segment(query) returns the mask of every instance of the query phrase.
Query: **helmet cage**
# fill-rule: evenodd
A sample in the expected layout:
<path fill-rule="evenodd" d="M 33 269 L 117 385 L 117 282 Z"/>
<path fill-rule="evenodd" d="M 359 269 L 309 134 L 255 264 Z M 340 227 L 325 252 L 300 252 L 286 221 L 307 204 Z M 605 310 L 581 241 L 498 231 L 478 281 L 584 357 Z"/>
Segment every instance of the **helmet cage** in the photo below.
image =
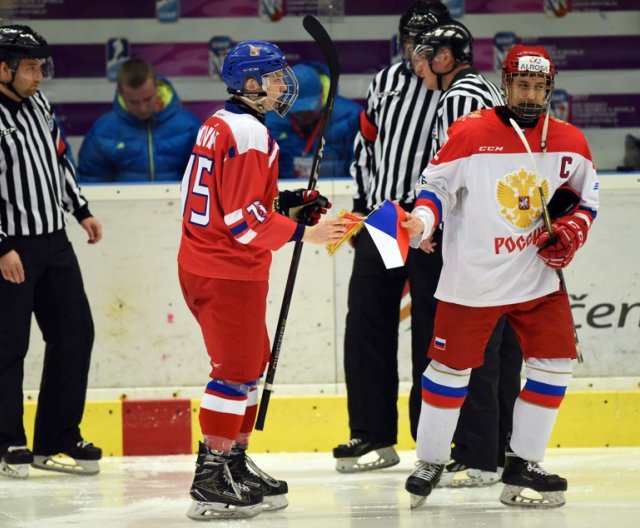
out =
<path fill-rule="evenodd" d="M 506 105 L 519 117 L 525 120 L 533 120 L 545 111 L 549 111 L 554 89 L 554 80 L 556 73 L 554 64 L 544 48 L 516 45 L 507 55 L 503 64 L 502 77 L 502 90 Z M 521 101 L 515 104 L 510 101 L 513 91 L 513 84 L 519 77 L 540 78 L 545 79 L 545 93 L 542 105 L 535 101 Z"/>
<path fill-rule="evenodd" d="M 264 74 L 261 78 L 261 84 L 264 96 L 266 100 L 277 114 L 283 117 L 288 113 L 298 96 L 299 86 L 296 76 L 292 69 L 288 65 L 285 68 L 268 74 Z M 286 89 L 275 99 L 268 94 L 268 89 L 272 81 L 273 75 L 277 76 L 280 72 L 282 77 L 282 82 Z"/>

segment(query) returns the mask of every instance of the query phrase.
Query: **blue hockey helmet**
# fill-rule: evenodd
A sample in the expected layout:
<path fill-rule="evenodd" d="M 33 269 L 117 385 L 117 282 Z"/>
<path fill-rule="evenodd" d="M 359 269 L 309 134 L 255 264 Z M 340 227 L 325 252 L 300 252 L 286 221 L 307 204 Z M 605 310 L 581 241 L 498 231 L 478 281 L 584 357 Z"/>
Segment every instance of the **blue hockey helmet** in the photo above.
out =
<path fill-rule="evenodd" d="M 293 104 L 298 94 L 298 83 L 294 73 L 288 65 L 283 53 L 277 45 L 264 41 L 244 41 L 233 47 L 225 57 L 222 69 L 222 78 L 228 88 L 228 92 L 234 95 L 247 97 L 257 102 L 257 99 L 265 97 L 269 98 L 266 91 L 269 86 L 269 75 L 281 72 L 285 89 L 276 100 L 271 101 L 273 108 L 279 115 L 284 116 Z M 257 93 L 249 93 L 245 91 L 245 82 L 251 78 L 256 79 L 264 91 Z"/>

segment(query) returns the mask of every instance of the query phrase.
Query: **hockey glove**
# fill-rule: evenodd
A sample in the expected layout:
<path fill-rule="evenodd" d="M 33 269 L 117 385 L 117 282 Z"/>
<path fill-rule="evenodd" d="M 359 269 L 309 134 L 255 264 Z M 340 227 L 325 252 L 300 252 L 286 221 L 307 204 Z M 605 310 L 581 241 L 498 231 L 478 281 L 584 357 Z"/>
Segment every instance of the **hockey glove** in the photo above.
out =
<path fill-rule="evenodd" d="M 554 269 L 560 269 L 565 267 L 570 263 L 578 249 L 583 245 L 586 240 L 589 226 L 583 218 L 575 214 L 571 214 L 562 217 L 556 220 L 552 223 L 553 233 L 551 237 L 548 232 L 542 233 L 536 240 L 536 245 L 538 248 L 538 257 L 548 266 Z"/>
<path fill-rule="evenodd" d="M 310 226 L 317 224 L 323 214 L 326 214 L 328 210 L 332 205 L 330 201 L 316 190 L 299 189 L 291 191 L 281 191 L 274 205 L 274 210 L 288 217 L 297 222 Z"/>

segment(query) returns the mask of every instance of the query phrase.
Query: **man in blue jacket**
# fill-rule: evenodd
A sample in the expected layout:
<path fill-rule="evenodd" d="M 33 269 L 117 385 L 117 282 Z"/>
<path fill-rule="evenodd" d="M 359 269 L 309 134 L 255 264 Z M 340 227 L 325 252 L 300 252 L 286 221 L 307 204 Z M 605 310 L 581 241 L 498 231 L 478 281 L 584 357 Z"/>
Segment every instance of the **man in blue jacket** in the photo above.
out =
<path fill-rule="evenodd" d="M 308 180 L 315 151 L 321 132 L 321 117 L 325 107 L 329 84 L 328 68 L 324 64 L 316 62 L 303 62 L 292 68 L 299 82 L 299 95 L 286 118 L 282 118 L 274 113 L 267 114 L 265 124 L 280 147 L 279 166 L 279 178 L 300 178 Z M 350 164 L 353 160 L 353 148 L 354 140 L 359 128 L 359 115 L 362 109 L 357 103 L 338 95 L 335 100 L 330 122 L 327 129 L 326 141 L 322 163 L 320 167 L 319 177 L 348 177 Z"/>
<path fill-rule="evenodd" d="M 180 181 L 187 163 L 199 128 L 200 120 L 190 112 L 181 107 L 180 101 L 173 87 L 166 79 L 158 78 L 152 66 L 141 58 L 131 58 L 122 65 L 117 78 L 118 86 L 114 102 L 114 108 L 96 121 L 85 137 L 79 152 L 78 180 L 86 182 L 125 182 Z"/>

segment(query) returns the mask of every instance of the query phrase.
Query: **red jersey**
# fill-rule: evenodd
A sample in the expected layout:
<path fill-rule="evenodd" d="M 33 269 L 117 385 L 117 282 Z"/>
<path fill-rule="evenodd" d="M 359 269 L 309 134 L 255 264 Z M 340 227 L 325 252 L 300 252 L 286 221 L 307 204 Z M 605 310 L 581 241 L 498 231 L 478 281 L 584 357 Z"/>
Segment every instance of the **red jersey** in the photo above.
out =
<path fill-rule="evenodd" d="M 270 138 L 267 128 L 256 118 L 232 103 L 227 103 L 226 108 L 215 113 L 200 127 L 194 148 L 182 180 L 181 191 L 183 211 L 182 235 L 178 258 L 179 265 L 193 274 L 212 278 L 261 281 L 268 279 L 272 250 L 277 250 L 289 241 L 301 239 L 304 229 L 303 225 L 273 211 L 273 202 L 278 193 L 277 185 L 279 148 L 275 140 Z"/>

